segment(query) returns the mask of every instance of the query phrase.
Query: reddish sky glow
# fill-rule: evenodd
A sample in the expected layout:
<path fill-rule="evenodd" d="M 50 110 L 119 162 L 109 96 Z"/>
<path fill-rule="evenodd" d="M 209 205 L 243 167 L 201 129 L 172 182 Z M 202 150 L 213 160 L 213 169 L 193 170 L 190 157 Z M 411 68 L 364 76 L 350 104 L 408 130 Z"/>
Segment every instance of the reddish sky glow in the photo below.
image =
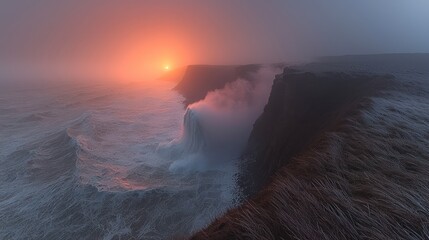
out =
<path fill-rule="evenodd" d="M 429 52 L 429 31 L 426 25 L 429 20 L 429 3 L 425 0 L 379 0 L 346 1 L 340 0 L 315 1 L 305 0 L 270 0 L 266 1 L 250 0 L 147 0 L 143 1 L 129 0 L 72 0 L 68 1 L 48 0 L 2 0 L 0 4 L 0 76 L 48 76 L 56 78 L 67 77 L 83 77 L 134 79 L 153 79 L 164 73 L 166 64 L 172 69 L 191 64 L 231 64 L 264 63 L 306 59 L 316 56 L 349 54 L 397 52 Z"/>

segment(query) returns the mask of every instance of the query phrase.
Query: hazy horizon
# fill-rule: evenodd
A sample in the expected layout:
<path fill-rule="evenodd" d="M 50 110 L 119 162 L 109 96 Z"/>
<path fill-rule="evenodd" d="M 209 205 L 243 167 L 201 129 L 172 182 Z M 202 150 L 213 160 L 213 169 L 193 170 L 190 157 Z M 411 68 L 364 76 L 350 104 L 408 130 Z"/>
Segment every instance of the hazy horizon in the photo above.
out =
<path fill-rule="evenodd" d="M 0 77 L 54 77 L 77 78 L 86 77 L 117 78 L 153 78 L 162 74 L 165 65 L 175 68 L 191 64 L 231 64 L 264 63 L 305 60 L 320 56 L 333 55 L 393 53 L 429 53 L 429 30 L 426 25 L 429 21 L 429 2 L 422 0 L 403 1 L 393 0 L 347 2 L 338 0 L 318 2 L 308 1 L 194 1 L 190 0 L 178 1 L 62 1 L 46 0 L 37 2 L 26 0 L 18 1 L 4 0 L 0 4 Z"/>

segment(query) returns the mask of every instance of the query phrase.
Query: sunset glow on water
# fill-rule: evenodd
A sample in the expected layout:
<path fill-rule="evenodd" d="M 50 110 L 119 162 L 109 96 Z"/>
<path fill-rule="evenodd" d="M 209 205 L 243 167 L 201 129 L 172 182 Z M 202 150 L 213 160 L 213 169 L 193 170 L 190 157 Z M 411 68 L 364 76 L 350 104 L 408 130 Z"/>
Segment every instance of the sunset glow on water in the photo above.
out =
<path fill-rule="evenodd" d="M 429 196 L 428 106 L 429 46 L 429 0 L 423 0 L 299 1 L 223 0 L 41 0 L 0 0 L 0 240 L 43 239 L 51 240 L 194 239 L 423 239 L 428 236 Z"/>

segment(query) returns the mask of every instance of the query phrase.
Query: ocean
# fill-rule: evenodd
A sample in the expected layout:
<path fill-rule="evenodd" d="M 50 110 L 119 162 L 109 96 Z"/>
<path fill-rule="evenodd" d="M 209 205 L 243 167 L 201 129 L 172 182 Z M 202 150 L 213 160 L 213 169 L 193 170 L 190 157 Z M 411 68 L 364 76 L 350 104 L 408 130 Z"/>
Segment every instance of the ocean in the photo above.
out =
<path fill-rule="evenodd" d="M 214 164 L 201 164 L 208 160 L 195 149 L 176 151 L 182 146 L 187 144 L 184 133 L 189 132 L 183 122 L 186 110 L 183 104 L 183 98 L 172 90 L 173 84 L 168 82 L 108 83 L 59 82 L 55 84 L 7 84 L 0 89 L 0 239 L 161 239 L 186 236 L 210 223 L 214 218 L 234 205 L 236 197 L 234 180 L 236 155 L 228 155 L 230 159 L 223 159 Z M 195 167 L 196 162 L 201 163 Z"/>

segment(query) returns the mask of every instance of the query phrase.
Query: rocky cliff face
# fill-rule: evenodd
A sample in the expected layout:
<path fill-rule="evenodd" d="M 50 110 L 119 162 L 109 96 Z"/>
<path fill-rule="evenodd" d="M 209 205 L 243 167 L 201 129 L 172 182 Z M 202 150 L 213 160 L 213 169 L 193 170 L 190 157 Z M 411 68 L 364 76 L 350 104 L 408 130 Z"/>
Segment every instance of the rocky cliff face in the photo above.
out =
<path fill-rule="evenodd" d="M 256 122 L 242 161 L 243 172 L 239 178 L 239 183 L 249 198 L 236 208 L 232 209 L 195 235 L 191 239 L 429 239 L 427 223 L 429 216 L 429 98 L 429 55 L 409 55 L 387 55 L 329 58 L 317 63 L 299 67 L 295 70 L 287 69 L 274 82 L 270 98 L 263 113 Z"/>
<path fill-rule="evenodd" d="M 348 74 L 340 72 L 328 72 L 316 73 L 287 68 L 275 79 L 269 100 L 262 115 L 257 119 L 250 137 L 248 146 L 243 158 L 243 173 L 240 177 L 240 184 L 244 188 L 246 196 L 254 194 L 270 181 L 270 178 L 276 170 L 290 162 L 292 158 L 318 141 L 324 132 L 332 130 L 349 115 L 356 111 L 364 98 L 376 94 L 379 90 L 387 87 L 393 76 L 384 76 L 357 74 Z"/>

